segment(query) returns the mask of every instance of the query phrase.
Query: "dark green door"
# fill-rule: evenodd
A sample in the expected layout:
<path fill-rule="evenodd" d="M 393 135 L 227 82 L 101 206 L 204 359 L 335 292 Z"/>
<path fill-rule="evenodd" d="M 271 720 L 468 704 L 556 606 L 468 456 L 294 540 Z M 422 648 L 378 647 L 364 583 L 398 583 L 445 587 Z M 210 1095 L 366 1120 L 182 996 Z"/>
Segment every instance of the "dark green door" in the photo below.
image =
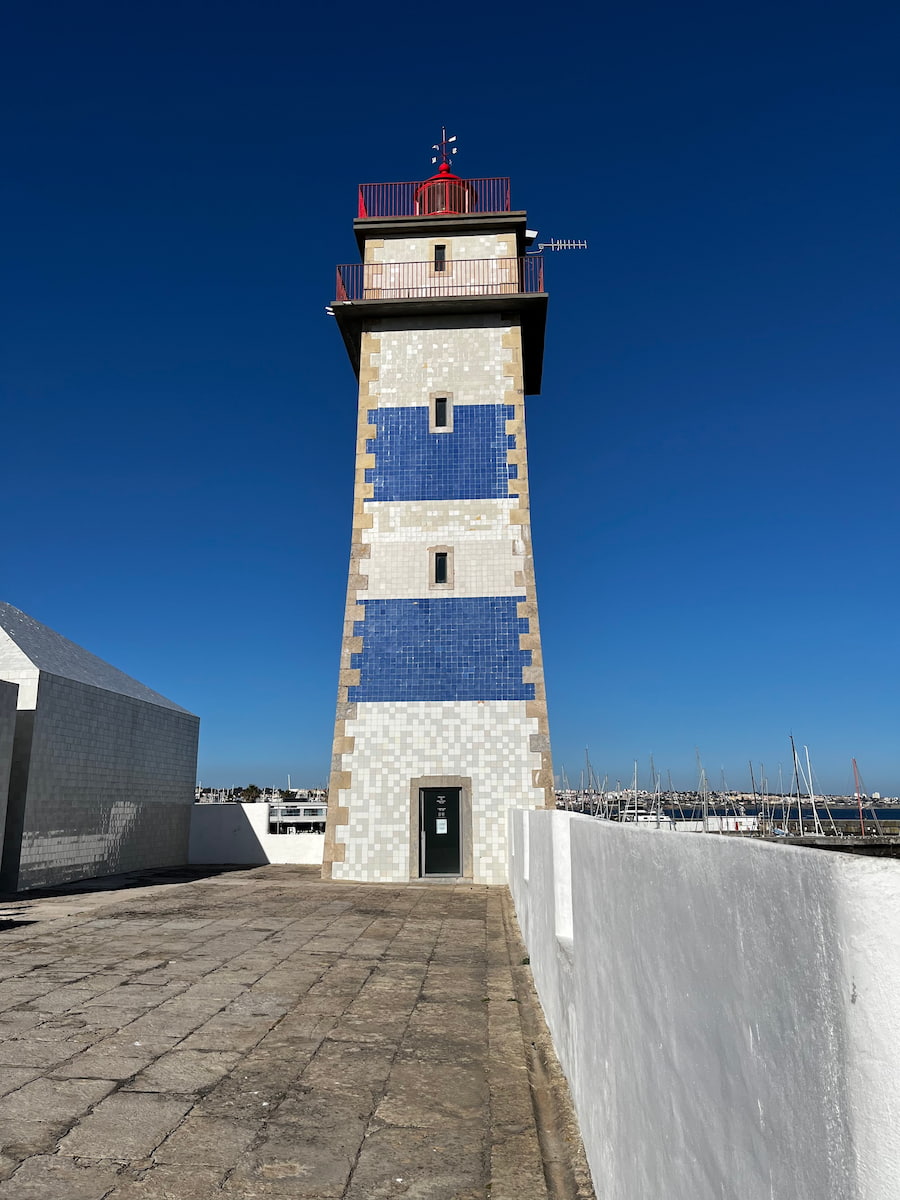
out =
<path fill-rule="evenodd" d="M 459 875 L 461 865 L 460 842 L 460 788 L 423 788 L 421 792 L 422 851 L 422 875 Z"/>

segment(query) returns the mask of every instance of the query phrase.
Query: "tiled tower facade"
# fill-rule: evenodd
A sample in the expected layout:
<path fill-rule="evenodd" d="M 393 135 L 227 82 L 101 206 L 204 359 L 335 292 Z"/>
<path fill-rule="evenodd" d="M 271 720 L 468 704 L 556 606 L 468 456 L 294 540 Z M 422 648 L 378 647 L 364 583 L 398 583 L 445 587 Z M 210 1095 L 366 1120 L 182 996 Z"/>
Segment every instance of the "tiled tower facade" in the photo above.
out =
<path fill-rule="evenodd" d="M 540 389 L 546 302 L 541 259 L 526 253 L 525 213 L 510 211 L 506 180 L 459 180 L 445 164 L 435 177 L 420 184 L 363 186 L 355 229 L 364 262 L 339 269 L 335 315 L 360 381 L 353 528 L 323 873 L 329 878 L 388 882 L 441 874 L 491 884 L 506 880 L 507 809 L 553 806 L 552 773 L 530 531 L 524 396 Z"/>

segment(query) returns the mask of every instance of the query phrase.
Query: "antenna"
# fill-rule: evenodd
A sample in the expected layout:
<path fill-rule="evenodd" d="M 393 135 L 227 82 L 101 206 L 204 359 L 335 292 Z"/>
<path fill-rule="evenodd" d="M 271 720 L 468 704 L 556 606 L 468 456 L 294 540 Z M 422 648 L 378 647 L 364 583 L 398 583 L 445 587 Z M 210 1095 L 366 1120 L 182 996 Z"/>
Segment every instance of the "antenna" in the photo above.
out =
<path fill-rule="evenodd" d="M 588 244 L 586 240 L 580 239 L 552 239 L 548 242 L 538 244 L 538 251 L 546 249 L 553 251 L 579 249 L 588 249 Z"/>
<path fill-rule="evenodd" d="M 449 166 L 450 160 L 452 156 L 458 154 L 458 147 L 452 144 L 457 142 L 457 134 L 447 138 L 446 127 L 442 126 L 441 133 L 441 141 L 437 144 L 433 145 L 432 149 L 438 153 L 430 159 L 432 164 L 437 164 L 439 156 L 440 157 L 442 166 Z"/>

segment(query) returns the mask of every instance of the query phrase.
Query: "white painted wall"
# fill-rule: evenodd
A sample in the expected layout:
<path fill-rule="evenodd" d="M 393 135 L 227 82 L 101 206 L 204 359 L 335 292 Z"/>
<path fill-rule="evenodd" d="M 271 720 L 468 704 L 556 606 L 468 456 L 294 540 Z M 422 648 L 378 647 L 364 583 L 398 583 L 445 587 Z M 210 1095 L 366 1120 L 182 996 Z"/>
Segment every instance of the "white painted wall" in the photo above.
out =
<path fill-rule="evenodd" d="M 268 863 L 287 864 L 322 864 L 325 835 L 309 833 L 289 835 L 273 835 L 269 833 L 269 804 L 236 804 L 194 804 L 191 813 L 189 860 L 192 865 L 211 864 L 232 864 L 263 865 Z"/>
<path fill-rule="evenodd" d="M 900 863 L 759 842 L 633 828 L 564 812 L 518 811 L 512 813 L 510 883 L 537 987 L 560 1059 L 570 1082 L 598 1195 L 613 1200 L 894 1200 L 900 1195 L 900 945 Z"/>

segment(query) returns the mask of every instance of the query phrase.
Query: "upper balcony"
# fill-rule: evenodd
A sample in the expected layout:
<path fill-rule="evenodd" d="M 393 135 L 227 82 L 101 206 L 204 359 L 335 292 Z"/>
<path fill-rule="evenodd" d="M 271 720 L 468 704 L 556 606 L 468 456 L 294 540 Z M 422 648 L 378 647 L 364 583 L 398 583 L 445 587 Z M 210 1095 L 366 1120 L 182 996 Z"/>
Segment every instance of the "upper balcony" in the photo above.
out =
<path fill-rule="evenodd" d="M 359 186 L 358 219 L 394 219 L 472 214 L 507 213 L 511 211 L 509 178 L 501 177 L 464 180 L 442 169 L 436 176 L 426 180 L 398 183 L 363 184 Z"/>

